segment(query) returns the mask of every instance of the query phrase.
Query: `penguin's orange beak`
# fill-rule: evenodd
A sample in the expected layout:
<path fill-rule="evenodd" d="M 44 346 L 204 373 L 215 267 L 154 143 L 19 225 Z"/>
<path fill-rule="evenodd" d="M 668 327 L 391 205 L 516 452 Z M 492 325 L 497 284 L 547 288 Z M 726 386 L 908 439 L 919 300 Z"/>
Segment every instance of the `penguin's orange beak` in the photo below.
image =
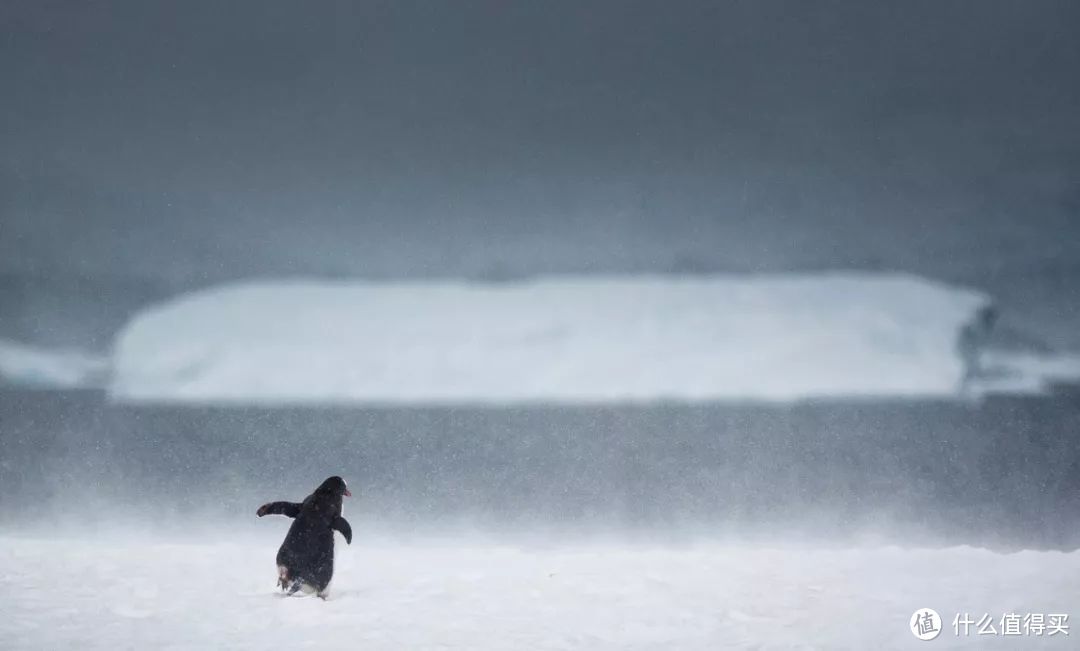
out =
<path fill-rule="evenodd" d="M 344 492 L 344 496 L 351 497 L 352 495 L 350 491 L 346 488 Z"/>

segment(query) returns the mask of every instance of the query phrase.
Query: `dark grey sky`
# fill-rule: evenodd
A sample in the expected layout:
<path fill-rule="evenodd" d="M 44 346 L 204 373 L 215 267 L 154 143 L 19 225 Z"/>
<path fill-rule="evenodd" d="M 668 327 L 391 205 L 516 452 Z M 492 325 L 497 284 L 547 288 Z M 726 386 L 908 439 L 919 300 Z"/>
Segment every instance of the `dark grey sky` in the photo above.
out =
<path fill-rule="evenodd" d="M 305 273 L 387 276 L 496 276 L 565 271 L 689 271 L 764 270 L 859 266 L 907 269 L 972 283 L 999 283 L 1048 269 L 1077 273 L 1080 242 L 1080 3 L 976 0 L 965 2 L 400 2 L 56 2 L 9 0 L 0 5 L 0 193 L 0 271 L 12 278 L 110 277 L 182 288 L 250 274 Z"/>

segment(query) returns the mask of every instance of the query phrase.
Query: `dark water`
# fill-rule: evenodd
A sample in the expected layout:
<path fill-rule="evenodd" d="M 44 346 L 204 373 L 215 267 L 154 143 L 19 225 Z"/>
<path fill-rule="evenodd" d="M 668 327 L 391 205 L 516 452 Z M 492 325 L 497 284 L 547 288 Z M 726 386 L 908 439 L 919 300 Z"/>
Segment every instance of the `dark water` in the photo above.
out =
<path fill-rule="evenodd" d="M 561 528 L 578 531 L 753 535 L 764 533 L 847 541 L 873 537 L 876 541 L 1072 549 L 1080 543 L 1080 392 L 1066 388 L 1048 397 L 1000 397 L 978 404 L 947 401 L 836 401 L 788 405 L 727 404 L 583 407 L 443 408 L 241 408 L 108 405 L 97 392 L 0 392 L 0 522 L 9 527 L 79 503 L 94 504 L 99 518 L 152 514 L 156 517 L 247 517 L 263 500 L 299 498 L 330 473 L 346 476 L 366 518 L 390 528 L 424 529 L 461 524 L 492 530 Z"/>

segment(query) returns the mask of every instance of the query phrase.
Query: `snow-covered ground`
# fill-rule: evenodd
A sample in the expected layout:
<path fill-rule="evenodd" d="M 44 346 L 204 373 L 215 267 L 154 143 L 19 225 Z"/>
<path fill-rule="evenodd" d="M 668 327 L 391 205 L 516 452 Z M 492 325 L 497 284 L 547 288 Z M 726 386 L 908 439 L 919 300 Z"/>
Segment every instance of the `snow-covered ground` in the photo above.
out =
<path fill-rule="evenodd" d="M 1006 555 L 970 548 L 927 550 L 894 548 L 840 549 L 703 544 L 680 547 L 592 544 L 528 547 L 446 540 L 424 544 L 371 543 L 360 535 L 350 548 L 338 542 L 338 568 L 329 601 L 276 594 L 273 560 L 280 531 L 259 539 L 227 542 L 166 543 L 147 539 L 39 539 L 0 534 L 0 571 L 7 595 L 0 613 L 0 638 L 5 649 L 274 649 L 787 649 L 845 650 L 954 648 L 1075 649 L 1079 629 L 1066 635 L 1004 637 L 999 622 L 1007 614 L 1080 614 L 1080 555 L 1029 551 Z M 934 608 L 945 621 L 941 635 L 930 643 L 917 640 L 908 630 L 910 615 L 922 608 Z M 998 634 L 956 636 L 952 627 L 954 616 L 966 613 L 976 620 L 989 615 Z"/>
<path fill-rule="evenodd" d="M 26 386 L 35 386 L 53 388 L 68 388 L 90 386 L 103 386 L 110 366 L 107 358 L 76 350 L 55 350 L 32 346 L 8 340 L 0 339 L 0 383 L 8 383 Z"/>
<path fill-rule="evenodd" d="M 327 401 L 496 403 L 530 401 L 564 403 L 619 401 L 742 399 L 783 400 L 825 396 L 952 395 L 963 372 L 956 350 L 958 332 L 988 300 L 988 296 L 904 274 L 825 273 L 806 275 L 682 277 L 553 277 L 534 281 L 486 285 L 460 282 L 392 283 L 285 281 L 230 285 L 183 296 L 137 315 L 116 338 L 112 395 L 118 400 L 301 402 Z"/>

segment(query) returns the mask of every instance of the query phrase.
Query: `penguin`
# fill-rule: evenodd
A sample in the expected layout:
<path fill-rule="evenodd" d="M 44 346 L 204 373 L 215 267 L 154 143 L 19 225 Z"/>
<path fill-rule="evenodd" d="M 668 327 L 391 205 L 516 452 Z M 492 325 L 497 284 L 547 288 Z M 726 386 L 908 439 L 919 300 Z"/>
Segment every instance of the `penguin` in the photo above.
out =
<path fill-rule="evenodd" d="M 295 518 L 276 556 L 278 571 L 278 586 L 290 595 L 300 590 L 309 593 L 313 592 L 322 599 L 326 600 L 327 590 L 333 575 L 334 551 L 334 530 L 339 531 L 345 539 L 347 544 L 351 544 L 352 532 L 350 524 L 342 517 L 343 498 L 352 495 L 342 477 L 334 476 L 327 479 L 301 503 L 279 501 L 264 504 L 257 509 L 256 516 L 279 515 Z"/>

